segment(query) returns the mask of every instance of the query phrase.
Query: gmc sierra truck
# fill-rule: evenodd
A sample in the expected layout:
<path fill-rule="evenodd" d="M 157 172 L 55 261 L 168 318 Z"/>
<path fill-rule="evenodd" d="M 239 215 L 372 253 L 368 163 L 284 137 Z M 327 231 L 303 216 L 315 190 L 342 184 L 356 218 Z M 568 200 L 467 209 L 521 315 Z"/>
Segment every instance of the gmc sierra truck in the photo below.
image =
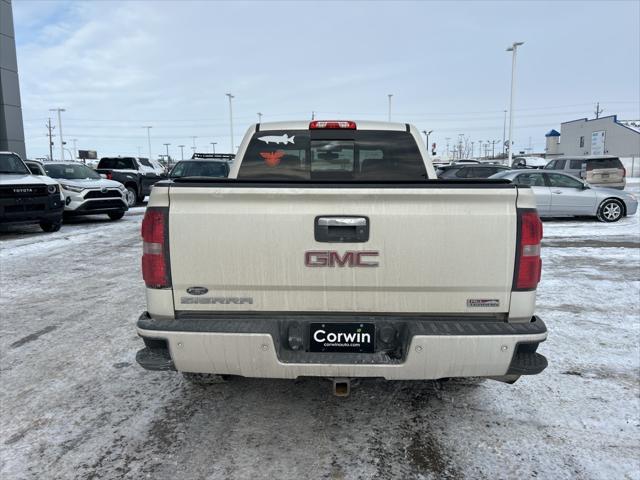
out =
<path fill-rule="evenodd" d="M 548 335 L 544 322 L 534 314 L 537 283 L 540 279 L 542 228 L 531 189 L 502 180 L 438 180 L 417 128 L 408 124 L 364 121 L 311 121 L 251 125 L 243 140 L 228 179 L 185 177 L 155 184 L 142 225 L 143 250 L 142 265 L 148 308 L 139 318 L 136 329 L 146 345 L 137 355 L 138 364 L 149 370 L 177 370 L 190 379 L 203 380 L 207 375 L 285 378 L 312 376 L 333 378 L 335 394 L 347 394 L 352 377 L 380 377 L 391 380 L 461 377 L 489 377 L 511 383 L 523 375 L 540 373 L 548 363 L 536 350 Z"/>

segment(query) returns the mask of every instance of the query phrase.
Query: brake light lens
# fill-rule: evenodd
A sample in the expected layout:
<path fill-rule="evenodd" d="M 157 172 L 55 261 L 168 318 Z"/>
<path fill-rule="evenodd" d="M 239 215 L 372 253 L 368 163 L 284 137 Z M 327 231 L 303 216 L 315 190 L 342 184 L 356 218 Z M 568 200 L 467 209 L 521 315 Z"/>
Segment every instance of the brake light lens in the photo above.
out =
<path fill-rule="evenodd" d="M 113 176 L 112 172 L 108 172 L 106 173 L 106 177 L 108 180 L 112 180 Z"/>
<path fill-rule="evenodd" d="M 309 129 L 349 129 L 354 130 L 357 128 L 355 122 L 351 121 L 336 121 L 333 120 L 329 121 L 312 121 L 309 125 Z"/>
<path fill-rule="evenodd" d="M 514 290 L 535 290 L 541 278 L 541 242 L 543 235 L 543 227 L 538 214 L 536 210 L 524 210 L 518 212 L 520 233 L 519 233 L 518 254 L 515 279 L 515 286 Z"/>
<path fill-rule="evenodd" d="M 149 207 L 146 211 L 142 224 L 143 251 L 142 262 L 142 268 L 143 278 L 147 287 L 156 289 L 172 287 L 169 276 L 169 265 L 167 253 L 168 249 L 168 208 Z"/>

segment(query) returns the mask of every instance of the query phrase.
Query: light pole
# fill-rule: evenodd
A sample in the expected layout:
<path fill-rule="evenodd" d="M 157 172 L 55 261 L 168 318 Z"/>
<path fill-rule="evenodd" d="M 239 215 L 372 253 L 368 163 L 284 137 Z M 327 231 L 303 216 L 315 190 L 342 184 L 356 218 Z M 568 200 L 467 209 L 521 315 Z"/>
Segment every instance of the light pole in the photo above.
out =
<path fill-rule="evenodd" d="M 231 93 L 224 94 L 228 97 L 229 101 L 229 105 L 230 125 L 230 134 L 231 152 L 229 153 L 234 153 L 235 151 L 234 147 L 233 128 L 233 116 L 232 103 L 232 99 L 235 98 Z"/>
<path fill-rule="evenodd" d="M 185 145 L 178 145 L 178 146 L 181 150 L 181 160 L 184 160 L 184 149 Z"/>
<path fill-rule="evenodd" d="M 502 141 L 502 155 L 504 158 L 505 150 L 505 145 L 506 137 L 505 139 L 506 131 L 506 118 L 507 110 L 504 110 L 503 130 Z"/>
<path fill-rule="evenodd" d="M 262 121 L 262 115 L 264 115 L 260 112 L 257 113 L 258 119 L 258 123 L 261 123 Z"/>
<path fill-rule="evenodd" d="M 390 123 L 391 119 L 391 105 L 393 94 L 388 94 L 388 120 Z"/>
<path fill-rule="evenodd" d="M 151 155 L 152 157 L 151 150 L 150 131 L 150 129 L 153 127 L 151 126 L 144 126 L 141 128 L 146 128 L 147 130 L 148 143 L 148 147 L 149 161 L 151 161 Z"/>
<path fill-rule="evenodd" d="M 427 150 L 430 151 L 429 141 L 429 137 L 433 130 L 429 130 L 429 131 L 424 130 L 421 132 L 425 135 L 426 139 Z"/>
<path fill-rule="evenodd" d="M 73 142 L 73 159 L 74 161 L 77 157 L 77 150 L 76 145 L 77 139 L 73 138 L 75 139 L 70 140 Z"/>
<path fill-rule="evenodd" d="M 196 152 L 196 140 L 197 136 L 191 136 L 193 144 L 192 147 L 191 147 L 194 153 Z"/>
<path fill-rule="evenodd" d="M 212 142 L 210 143 L 212 146 L 212 153 L 215 154 L 215 144 L 216 146 L 217 142 Z"/>
<path fill-rule="evenodd" d="M 57 113 L 58 121 L 58 125 L 60 141 L 60 145 L 61 161 L 64 161 L 64 147 L 65 143 L 63 140 L 63 135 L 61 121 L 61 112 L 67 111 L 65 109 L 61 108 L 56 108 L 54 109 L 49 109 L 49 111 L 56 111 Z"/>
<path fill-rule="evenodd" d="M 513 119 L 514 93 L 515 73 L 517 50 L 518 47 L 523 45 L 525 42 L 514 42 L 511 47 L 507 48 L 506 51 L 512 52 L 512 62 L 511 85 L 510 96 L 509 119 L 508 152 L 508 165 L 511 165 L 512 159 L 512 141 Z"/>
<path fill-rule="evenodd" d="M 169 143 L 166 143 L 162 144 L 166 147 L 167 163 L 167 168 L 170 169 L 171 163 L 170 165 L 169 147 L 171 144 Z"/>
<path fill-rule="evenodd" d="M 482 140 L 480 140 L 478 141 L 479 149 L 479 155 L 478 153 L 479 161 L 482 157 Z"/>

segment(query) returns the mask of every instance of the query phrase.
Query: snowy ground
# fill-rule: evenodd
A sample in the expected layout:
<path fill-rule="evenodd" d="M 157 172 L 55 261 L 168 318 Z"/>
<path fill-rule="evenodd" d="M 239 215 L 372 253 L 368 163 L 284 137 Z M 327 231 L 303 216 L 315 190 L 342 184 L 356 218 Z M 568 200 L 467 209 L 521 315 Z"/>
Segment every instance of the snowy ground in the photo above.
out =
<path fill-rule="evenodd" d="M 177 374 L 145 372 L 135 364 L 134 354 L 142 345 L 134 330 L 135 319 L 145 306 L 139 264 L 141 207 L 117 222 L 81 220 L 54 234 L 41 234 L 36 227 L 0 234 L 0 475 L 1 479 L 97 478 L 269 478 L 388 479 L 449 478 L 640 479 L 640 247 L 638 215 L 611 226 L 586 220 L 545 222 L 544 269 L 537 310 L 550 328 L 549 340 L 539 349 L 551 362 L 544 374 L 526 378 L 511 386 L 491 381 L 417 382 L 361 381 L 346 400 L 330 396 L 328 383 L 318 380 L 285 381 L 242 379 L 206 388 L 189 386 Z"/>

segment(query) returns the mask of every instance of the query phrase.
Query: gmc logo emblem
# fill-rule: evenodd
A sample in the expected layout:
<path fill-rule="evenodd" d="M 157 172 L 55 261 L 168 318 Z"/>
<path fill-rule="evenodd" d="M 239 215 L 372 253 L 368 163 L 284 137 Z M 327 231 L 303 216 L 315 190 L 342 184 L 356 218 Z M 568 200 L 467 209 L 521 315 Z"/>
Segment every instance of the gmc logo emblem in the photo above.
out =
<path fill-rule="evenodd" d="M 347 251 L 342 255 L 336 251 L 307 251 L 305 254 L 305 266 L 310 267 L 378 267 L 380 262 L 369 260 L 368 258 L 380 256 L 378 251 Z"/>

